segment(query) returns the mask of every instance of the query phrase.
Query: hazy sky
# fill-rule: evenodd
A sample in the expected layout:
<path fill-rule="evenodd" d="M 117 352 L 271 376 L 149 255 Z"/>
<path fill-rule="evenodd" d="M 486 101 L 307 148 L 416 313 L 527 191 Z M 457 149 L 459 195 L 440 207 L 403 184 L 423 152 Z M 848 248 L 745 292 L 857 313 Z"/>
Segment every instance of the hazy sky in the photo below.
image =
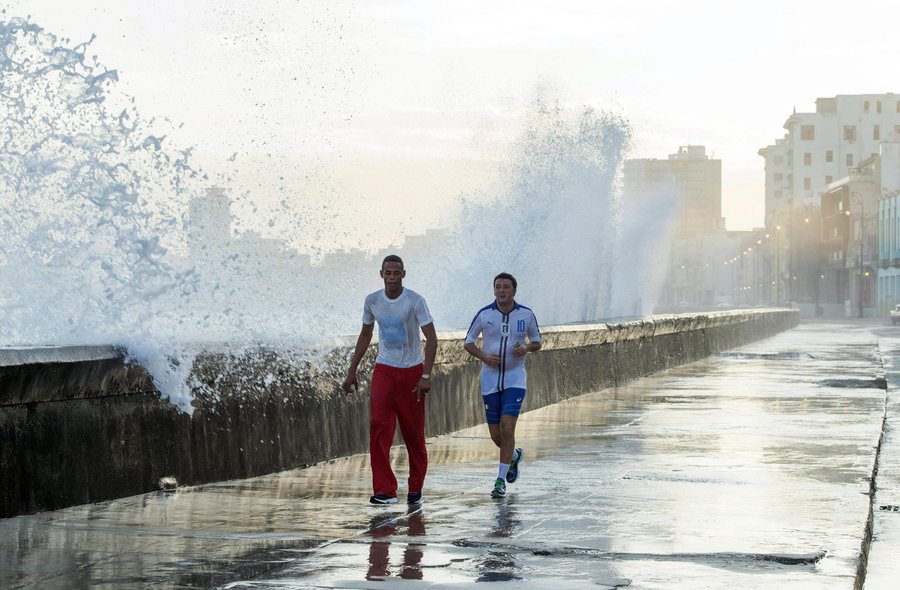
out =
<path fill-rule="evenodd" d="M 680 145 L 701 144 L 723 162 L 723 211 L 729 229 L 745 229 L 763 224 L 763 161 L 755 152 L 784 134 L 782 125 L 793 109 L 812 111 L 816 97 L 860 93 L 900 92 L 894 29 L 900 9 L 896 1 L 647 1 L 556 0 L 551 2 L 465 0 L 441 1 L 292 1 L 126 0 L 106 1 L 16 0 L 6 3 L 5 16 L 28 16 L 47 30 L 77 42 L 97 36 L 90 49 L 106 67 L 119 70 L 121 90 L 135 98 L 136 107 L 145 117 L 156 116 L 169 141 L 196 148 L 196 161 L 210 171 L 226 173 L 237 186 L 268 197 L 292 195 L 341 211 L 349 225 L 360 227 L 372 208 L 416 232 L 445 218 L 459 194 L 488 182 L 492 160 L 504 158 L 504 144 L 521 127 L 521 116 L 539 89 L 576 111 L 586 106 L 613 110 L 631 119 L 635 133 L 634 157 L 665 157 Z M 368 238 L 384 242 L 386 233 L 368 229 Z"/>

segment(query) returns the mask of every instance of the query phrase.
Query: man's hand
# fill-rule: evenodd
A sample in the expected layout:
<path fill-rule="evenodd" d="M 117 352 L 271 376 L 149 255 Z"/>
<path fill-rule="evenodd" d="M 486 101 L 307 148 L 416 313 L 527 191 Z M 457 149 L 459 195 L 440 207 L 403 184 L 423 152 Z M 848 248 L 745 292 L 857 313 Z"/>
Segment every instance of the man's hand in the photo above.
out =
<path fill-rule="evenodd" d="M 413 391 L 414 391 L 416 395 L 416 400 L 418 404 L 421 400 L 422 396 L 430 392 L 431 386 L 431 379 L 429 378 L 422 377 L 418 382 Z"/>
<path fill-rule="evenodd" d="M 527 346 L 519 342 L 514 347 L 514 352 L 515 356 L 520 357 L 525 356 L 529 351 Z"/>
<path fill-rule="evenodd" d="M 357 374 L 355 370 L 349 372 L 342 385 L 343 391 L 348 394 L 355 389 L 358 390 L 358 386 Z"/>
<path fill-rule="evenodd" d="M 371 324 L 363 324 L 358 337 L 351 362 L 348 368 L 348 372 L 342 386 L 343 391 L 348 394 L 354 389 L 358 390 L 359 386 L 357 376 L 358 365 L 365 354 L 372 338 L 374 327 L 374 322 Z"/>
<path fill-rule="evenodd" d="M 483 354 L 483 359 L 482 357 L 483 362 L 489 366 L 494 367 L 500 367 L 500 360 L 501 360 L 499 356 L 494 354 Z"/>

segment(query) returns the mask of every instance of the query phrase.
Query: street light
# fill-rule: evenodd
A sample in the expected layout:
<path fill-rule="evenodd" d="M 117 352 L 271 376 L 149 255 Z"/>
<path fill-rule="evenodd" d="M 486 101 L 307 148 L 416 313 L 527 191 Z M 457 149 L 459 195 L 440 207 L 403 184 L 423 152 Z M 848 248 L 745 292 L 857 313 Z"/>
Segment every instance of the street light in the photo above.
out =
<path fill-rule="evenodd" d="M 858 259 L 857 269 L 859 278 L 858 293 L 858 318 L 864 318 L 864 303 L 863 296 L 869 272 L 863 272 L 864 246 L 866 222 L 864 204 L 865 206 L 865 198 L 861 193 L 855 192 L 850 192 L 849 206 L 845 213 L 850 216 L 853 205 L 858 204 L 860 212 Z"/>
<path fill-rule="evenodd" d="M 776 228 L 776 299 L 776 303 L 779 307 L 781 304 L 781 280 L 782 278 L 780 265 L 781 245 L 781 235 L 782 225 L 777 223 Z"/>
<path fill-rule="evenodd" d="M 825 274 L 820 270 L 819 279 L 816 283 L 816 306 L 815 315 L 818 316 L 823 314 L 825 310 L 819 309 L 821 308 L 820 299 L 820 294 L 822 287 L 822 282 L 825 278 Z"/>

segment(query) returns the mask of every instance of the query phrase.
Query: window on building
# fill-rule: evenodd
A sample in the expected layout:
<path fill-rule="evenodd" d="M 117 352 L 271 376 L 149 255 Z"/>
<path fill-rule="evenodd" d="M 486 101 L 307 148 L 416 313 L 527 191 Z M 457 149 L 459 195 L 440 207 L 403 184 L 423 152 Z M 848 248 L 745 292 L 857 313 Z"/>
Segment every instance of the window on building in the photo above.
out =
<path fill-rule="evenodd" d="M 815 129 L 814 125 L 801 125 L 801 140 L 815 140 Z"/>
<path fill-rule="evenodd" d="M 825 180 L 826 185 L 832 183 L 833 181 L 833 177 L 829 175 L 826 175 Z"/>
<path fill-rule="evenodd" d="M 846 165 L 849 166 L 853 166 L 853 155 L 851 154 L 847 154 L 846 157 Z"/>
<path fill-rule="evenodd" d="M 774 156 L 773 159 L 773 163 L 776 164 L 783 164 L 783 160 L 784 160 L 782 156 Z"/>
<path fill-rule="evenodd" d="M 880 126 L 878 125 L 874 125 L 873 130 L 873 139 L 876 140 L 880 140 Z"/>
<path fill-rule="evenodd" d="M 877 113 L 881 113 L 882 111 L 882 104 L 880 100 L 878 101 L 876 101 L 876 111 Z"/>
<path fill-rule="evenodd" d="M 866 100 L 868 101 L 864 101 L 864 111 L 865 113 L 869 113 L 870 109 L 870 101 Z"/>
<path fill-rule="evenodd" d="M 783 191 L 781 190 L 778 190 L 774 191 L 774 197 L 777 198 L 782 198 L 783 196 Z"/>
<path fill-rule="evenodd" d="M 782 181 L 783 179 L 783 173 L 775 173 L 773 176 L 774 181 Z"/>
<path fill-rule="evenodd" d="M 856 137 L 856 129 L 855 125 L 845 125 L 843 129 L 844 131 L 843 136 L 844 134 L 844 140 L 851 141 L 855 141 Z"/>
<path fill-rule="evenodd" d="M 804 153 L 804 165 L 811 165 L 811 153 Z"/>
<path fill-rule="evenodd" d="M 803 182 L 803 186 L 804 190 L 810 190 L 811 188 L 811 178 L 807 177 L 805 177 Z"/>
<path fill-rule="evenodd" d="M 895 125 L 894 128 L 894 132 L 898 134 L 900 134 L 900 125 Z"/>
<path fill-rule="evenodd" d="M 825 154 L 825 161 L 828 162 L 832 162 L 833 160 L 833 151 L 831 150 L 827 150 Z"/>

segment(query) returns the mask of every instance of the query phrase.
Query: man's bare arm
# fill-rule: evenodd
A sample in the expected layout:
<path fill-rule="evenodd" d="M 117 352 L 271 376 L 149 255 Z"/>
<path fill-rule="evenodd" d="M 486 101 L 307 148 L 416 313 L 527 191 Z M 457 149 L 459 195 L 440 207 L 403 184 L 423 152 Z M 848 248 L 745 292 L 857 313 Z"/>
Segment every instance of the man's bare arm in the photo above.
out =
<path fill-rule="evenodd" d="M 488 365 L 494 367 L 499 366 L 500 362 L 499 356 L 485 353 L 474 343 L 464 343 L 464 349 L 471 355 Z"/>
<path fill-rule="evenodd" d="M 431 374 L 432 369 L 435 361 L 438 342 L 437 339 L 436 332 L 433 322 L 425 325 L 421 328 L 426 340 L 424 355 L 424 373 Z"/>
<path fill-rule="evenodd" d="M 374 324 L 363 324 L 357 340 L 355 348 L 347 375 L 343 383 L 342 388 L 346 393 L 350 393 L 353 388 L 358 389 L 357 370 L 360 362 L 368 348 L 373 336 Z"/>
<path fill-rule="evenodd" d="M 530 352 L 538 352 L 541 348 L 541 341 L 532 341 L 525 345 L 517 344 L 514 348 L 514 353 L 518 356 L 523 356 Z"/>
<path fill-rule="evenodd" d="M 415 390 L 417 398 L 417 402 L 421 400 L 422 394 L 430 392 L 431 386 L 431 374 L 436 356 L 437 346 L 437 338 L 435 328 L 433 322 L 420 327 L 426 339 L 424 356 L 423 375 L 416 386 Z M 427 379 L 424 375 L 428 375 Z"/>

